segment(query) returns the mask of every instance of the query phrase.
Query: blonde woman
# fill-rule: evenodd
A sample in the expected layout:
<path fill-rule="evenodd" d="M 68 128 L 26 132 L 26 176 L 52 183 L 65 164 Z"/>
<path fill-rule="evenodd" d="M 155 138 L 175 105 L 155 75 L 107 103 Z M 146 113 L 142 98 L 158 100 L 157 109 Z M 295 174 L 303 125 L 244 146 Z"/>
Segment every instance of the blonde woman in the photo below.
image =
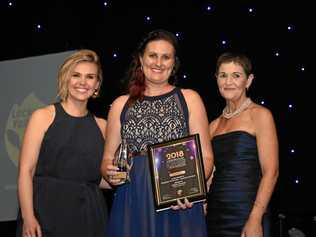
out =
<path fill-rule="evenodd" d="M 105 237 L 106 207 L 103 195 L 99 188 L 103 184 L 99 170 L 102 158 L 106 125 L 106 121 L 92 115 L 87 108 L 88 99 L 97 95 L 102 82 L 102 73 L 100 61 L 96 53 L 90 50 L 79 50 L 67 58 L 60 69 L 58 77 L 58 93 L 61 101 L 35 111 L 30 118 L 25 133 L 20 155 L 18 186 L 18 193 L 21 212 L 18 218 L 17 235 L 25 237 L 39 237 L 43 236 L 58 237 L 74 236 L 78 237 L 95 236 Z"/>

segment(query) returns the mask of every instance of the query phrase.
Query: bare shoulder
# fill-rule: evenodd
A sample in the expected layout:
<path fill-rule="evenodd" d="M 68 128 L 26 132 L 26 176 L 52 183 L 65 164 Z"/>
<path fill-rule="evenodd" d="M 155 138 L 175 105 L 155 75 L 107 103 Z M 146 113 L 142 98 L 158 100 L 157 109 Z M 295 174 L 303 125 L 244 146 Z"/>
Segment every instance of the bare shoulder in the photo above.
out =
<path fill-rule="evenodd" d="M 217 117 L 217 118 L 211 121 L 209 125 L 209 127 L 211 130 L 215 130 L 217 127 L 219 123 L 220 119 L 220 117 Z"/>
<path fill-rule="evenodd" d="M 209 132 L 211 136 L 212 137 L 218 126 L 220 119 L 220 117 L 217 118 L 212 121 L 211 122 L 209 125 Z"/>
<path fill-rule="evenodd" d="M 49 105 L 44 107 L 34 110 L 31 116 L 32 121 L 33 120 L 36 120 L 38 122 L 44 120 L 51 120 L 55 115 L 55 109 L 53 105 Z"/>
<path fill-rule="evenodd" d="M 97 122 L 100 127 L 101 128 L 105 128 L 106 126 L 107 121 L 103 118 L 97 117 L 95 117 L 95 118 Z"/>
<path fill-rule="evenodd" d="M 275 123 L 274 122 L 273 116 L 270 110 L 265 107 L 255 103 L 254 102 L 250 109 L 250 114 L 254 124 L 257 126 L 265 126 L 265 124 Z"/>
<path fill-rule="evenodd" d="M 126 103 L 129 97 L 129 95 L 124 95 L 117 97 L 113 102 L 111 105 L 111 109 L 122 109 L 123 107 Z"/>
<path fill-rule="evenodd" d="M 204 106 L 203 101 L 199 94 L 195 91 L 191 89 L 181 89 L 181 91 L 189 108 L 189 110 L 193 110 L 192 111 L 200 108 Z"/>
<path fill-rule="evenodd" d="M 105 137 L 106 132 L 106 128 L 107 122 L 105 119 L 99 117 L 95 117 L 95 119 L 97 123 L 97 124 L 99 127 L 104 137 Z"/>
<path fill-rule="evenodd" d="M 55 116 L 55 109 L 54 105 L 50 105 L 34 110 L 29 120 L 29 124 L 30 124 L 37 127 L 42 129 L 47 130 L 47 129 L 53 121 Z"/>
<path fill-rule="evenodd" d="M 201 99 L 199 94 L 194 90 L 190 89 L 181 89 L 181 91 L 183 94 L 186 100 L 193 99 Z"/>

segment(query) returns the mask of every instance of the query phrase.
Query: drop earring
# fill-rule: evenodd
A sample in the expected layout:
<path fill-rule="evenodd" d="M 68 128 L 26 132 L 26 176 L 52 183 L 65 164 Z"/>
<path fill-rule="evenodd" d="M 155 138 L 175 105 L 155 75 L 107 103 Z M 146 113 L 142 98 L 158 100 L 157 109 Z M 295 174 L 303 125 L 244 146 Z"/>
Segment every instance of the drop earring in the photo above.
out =
<path fill-rule="evenodd" d="M 97 97 L 99 93 L 98 89 L 95 89 L 95 90 L 92 97 L 95 98 Z"/>

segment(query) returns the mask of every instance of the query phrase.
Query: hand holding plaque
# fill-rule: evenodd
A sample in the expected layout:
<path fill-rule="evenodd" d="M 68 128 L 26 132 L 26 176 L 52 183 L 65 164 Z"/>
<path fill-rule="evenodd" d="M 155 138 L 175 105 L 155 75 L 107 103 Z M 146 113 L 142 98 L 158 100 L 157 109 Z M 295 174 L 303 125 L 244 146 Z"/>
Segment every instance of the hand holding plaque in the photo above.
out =
<path fill-rule="evenodd" d="M 167 209 L 172 205 L 176 205 L 178 199 L 187 199 L 191 202 L 197 202 L 204 201 L 206 197 L 206 187 L 201 148 L 198 134 L 193 135 L 159 144 L 150 145 L 148 150 L 152 175 L 153 190 L 155 199 L 156 210 L 159 211 Z"/>

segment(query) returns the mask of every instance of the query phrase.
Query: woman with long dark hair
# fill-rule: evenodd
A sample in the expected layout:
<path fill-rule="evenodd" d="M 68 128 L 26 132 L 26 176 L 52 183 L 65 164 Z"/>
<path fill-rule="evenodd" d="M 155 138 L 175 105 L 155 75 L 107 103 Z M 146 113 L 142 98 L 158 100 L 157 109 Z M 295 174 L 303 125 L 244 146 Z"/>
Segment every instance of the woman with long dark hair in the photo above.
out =
<path fill-rule="evenodd" d="M 126 141 L 132 154 L 133 163 L 130 173 L 131 182 L 117 187 L 109 221 L 109 236 L 118 237 L 131 236 L 135 237 L 194 236 L 198 237 L 206 236 L 206 227 L 202 204 L 198 203 L 193 205 L 187 201 L 183 202 L 178 201 L 178 205 L 160 212 L 155 211 L 147 152 L 148 145 L 176 139 L 192 134 L 199 133 L 200 136 L 206 176 L 209 176 L 212 169 L 212 158 L 208 132 L 208 122 L 206 112 L 201 98 L 195 91 L 188 89 L 181 89 L 173 85 L 171 80 L 175 78 L 179 63 L 177 56 L 177 39 L 172 33 L 162 30 L 158 30 L 149 33 L 140 44 L 134 57 L 129 72 L 129 93 L 116 99 L 112 104 L 108 119 L 107 139 L 102 166 L 102 175 L 114 186 L 118 184 L 120 180 L 115 178 L 117 167 L 112 164 L 115 152 L 122 140 Z"/>

